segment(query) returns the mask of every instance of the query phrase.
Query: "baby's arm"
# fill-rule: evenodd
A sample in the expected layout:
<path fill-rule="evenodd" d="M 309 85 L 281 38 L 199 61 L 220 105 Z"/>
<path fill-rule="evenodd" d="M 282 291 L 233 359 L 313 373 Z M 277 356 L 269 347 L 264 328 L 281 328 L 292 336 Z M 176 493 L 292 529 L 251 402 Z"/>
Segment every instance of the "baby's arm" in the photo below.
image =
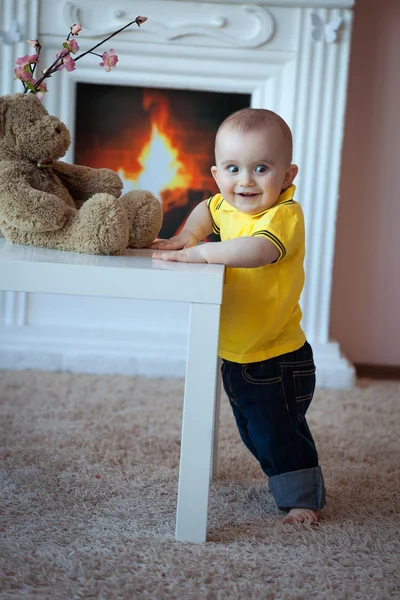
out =
<path fill-rule="evenodd" d="M 207 205 L 207 201 L 203 201 L 191 212 L 180 234 L 169 239 L 165 240 L 156 240 L 150 247 L 154 249 L 165 250 L 179 250 L 185 248 L 189 248 L 195 245 L 213 232 L 211 216 Z M 190 261 L 193 262 L 204 262 L 202 261 Z"/>
<path fill-rule="evenodd" d="M 166 252 L 162 251 L 153 253 L 153 258 L 183 262 L 208 263 L 212 263 L 223 264 L 229 267 L 238 268 L 253 268 L 260 267 L 273 262 L 279 258 L 280 254 L 278 250 L 272 242 L 265 238 L 260 236 L 247 236 L 219 242 L 212 242 L 189 247 L 179 251 Z"/>
<path fill-rule="evenodd" d="M 173 261 L 199 263 L 208 263 L 223 264 L 229 267 L 241 268 L 250 268 L 259 267 L 275 261 L 279 258 L 280 253 L 272 242 L 262 236 L 249 236 L 218 242 L 213 242 L 196 245 L 200 241 L 209 235 L 213 230 L 211 215 L 207 205 L 207 201 L 202 201 L 191 213 L 181 233 L 169 240 L 158 240 L 150 246 L 159 251 L 153 252 L 153 258 Z"/>

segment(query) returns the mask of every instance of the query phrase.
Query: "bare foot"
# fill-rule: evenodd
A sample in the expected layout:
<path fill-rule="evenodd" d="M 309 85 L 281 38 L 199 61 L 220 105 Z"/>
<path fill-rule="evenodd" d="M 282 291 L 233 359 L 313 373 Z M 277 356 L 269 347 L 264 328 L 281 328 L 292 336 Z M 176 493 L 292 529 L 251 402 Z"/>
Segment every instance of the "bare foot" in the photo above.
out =
<path fill-rule="evenodd" d="M 292 508 L 288 513 L 281 521 L 284 523 L 292 523 L 296 522 L 313 524 L 318 522 L 318 512 L 314 511 L 310 509 Z"/>

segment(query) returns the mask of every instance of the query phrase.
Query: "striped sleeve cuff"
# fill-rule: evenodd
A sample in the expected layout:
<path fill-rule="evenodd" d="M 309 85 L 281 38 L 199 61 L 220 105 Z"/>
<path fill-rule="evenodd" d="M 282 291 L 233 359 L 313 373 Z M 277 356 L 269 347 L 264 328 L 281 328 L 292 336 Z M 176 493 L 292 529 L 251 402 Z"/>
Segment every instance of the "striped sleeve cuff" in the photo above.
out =
<path fill-rule="evenodd" d="M 270 240 L 275 246 L 278 250 L 280 254 L 276 262 L 277 262 L 284 259 L 286 255 L 286 251 L 285 247 L 281 241 L 273 234 L 270 232 L 266 230 L 261 230 L 256 232 L 255 232 L 251 235 L 254 236 L 261 236 L 266 238 Z"/>

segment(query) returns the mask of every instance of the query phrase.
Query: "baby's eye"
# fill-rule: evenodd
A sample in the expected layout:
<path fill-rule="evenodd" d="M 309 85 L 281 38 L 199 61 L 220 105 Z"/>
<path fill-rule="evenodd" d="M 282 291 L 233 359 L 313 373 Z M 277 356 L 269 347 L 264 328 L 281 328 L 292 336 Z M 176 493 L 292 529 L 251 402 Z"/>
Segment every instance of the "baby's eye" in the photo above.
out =
<path fill-rule="evenodd" d="M 234 165 L 229 165 L 228 164 L 227 169 L 230 173 L 238 173 L 239 171 L 238 167 Z"/>
<path fill-rule="evenodd" d="M 255 169 L 256 173 L 265 173 L 267 171 L 267 167 L 264 165 L 257 165 L 257 167 Z"/>

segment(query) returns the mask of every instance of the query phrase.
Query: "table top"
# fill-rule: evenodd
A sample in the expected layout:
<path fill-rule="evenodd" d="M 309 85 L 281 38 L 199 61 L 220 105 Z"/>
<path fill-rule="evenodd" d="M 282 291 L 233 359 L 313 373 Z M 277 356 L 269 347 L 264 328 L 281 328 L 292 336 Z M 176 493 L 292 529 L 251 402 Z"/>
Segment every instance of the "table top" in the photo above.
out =
<path fill-rule="evenodd" d="M 0 290 L 110 297 L 177 301 L 213 304 L 221 304 L 225 266 L 217 265 L 169 262 L 152 259 L 152 250 L 127 250 L 125 256 L 99 256 L 13 244 L 0 238 Z"/>

